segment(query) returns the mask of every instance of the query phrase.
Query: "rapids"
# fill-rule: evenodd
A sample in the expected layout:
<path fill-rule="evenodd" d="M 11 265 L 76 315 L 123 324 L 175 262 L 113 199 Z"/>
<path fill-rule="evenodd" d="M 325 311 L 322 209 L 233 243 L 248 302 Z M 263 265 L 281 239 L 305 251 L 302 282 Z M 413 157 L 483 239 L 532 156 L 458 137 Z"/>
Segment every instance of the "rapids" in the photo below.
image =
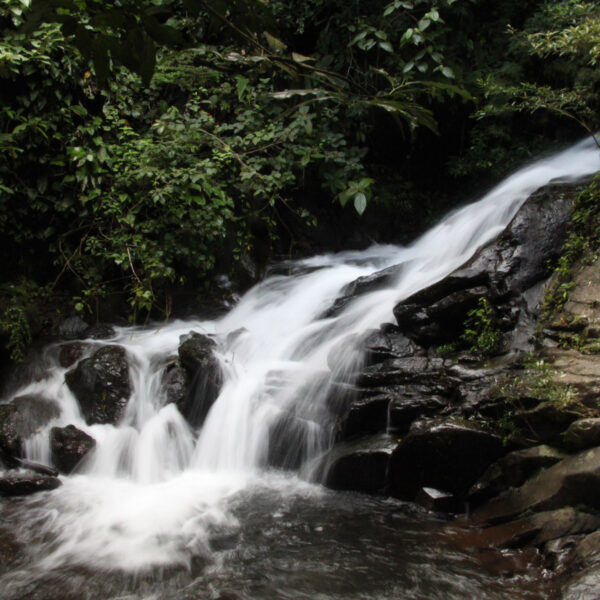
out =
<path fill-rule="evenodd" d="M 176 321 L 152 327 L 119 328 L 112 340 L 88 340 L 90 352 L 103 344 L 121 344 L 127 352 L 133 392 L 120 425 L 86 425 L 75 399 L 64 382 L 65 370 L 51 362 L 44 377 L 21 388 L 17 394 L 40 393 L 59 402 L 62 415 L 26 443 L 28 458 L 49 464 L 49 427 L 73 424 L 97 439 L 97 448 L 76 473 L 63 479 L 61 488 L 26 499 L 0 502 L 3 523 L 12 522 L 16 541 L 27 545 L 24 558 L 0 578 L 0 598 L 50 597 L 97 598 L 461 598 L 541 598 L 526 579 L 495 584 L 493 576 L 434 536 L 431 518 L 400 502 L 331 492 L 312 482 L 312 464 L 331 445 L 334 416 L 326 401 L 331 380 L 350 379 L 362 359 L 346 338 L 394 320 L 392 310 L 397 302 L 452 272 L 504 229 L 528 196 L 551 180 L 575 180 L 600 170 L 600 155 L 592 139 L 519 170 L 477 202 L 456 210 L 408 247 L 374 246 L 366 250 L 316 256 L 279 265 L 274 273 L 248 292 L 228 314 L 217 320 Z M 162 368 L 176 355 L 180 337 L 192 330 L 215 337 L 225 382 L 200 431 L 193 431 L 161 389 Z M 282 473 L 266 467 L 272 426 L 286 414 L 303 424 L 301 445 L 290 449 L 303 463 L 299 471 Z M 348 283 L 393 265 L 403 265 L 389 288 L 361 295 L 331 317 L 322 317 Z M 330 353 L 337 355 L 333 374 L 327 364 Z M 67 592 L 45 595 L 49 585 Z"/>

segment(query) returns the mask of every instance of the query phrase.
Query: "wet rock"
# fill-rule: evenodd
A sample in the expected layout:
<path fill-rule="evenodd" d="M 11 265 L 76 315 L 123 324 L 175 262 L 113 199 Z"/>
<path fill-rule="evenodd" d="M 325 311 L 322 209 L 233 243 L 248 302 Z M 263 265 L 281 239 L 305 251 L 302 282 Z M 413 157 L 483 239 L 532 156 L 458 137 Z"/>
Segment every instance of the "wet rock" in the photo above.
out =
<path fill-rule="evenodd" d="M 334 303 L 322 316 L 322 318 L 330 318 L 335 317 L 352 301 L 358 297 L 371 292 L 392 287 L 405 266 L 402 264 L 398 264 L 381 270 L 366 276 L 360 277 L 349 284 L 341 291 L 340 297 L 337 298 Z"/>
<path fill-rule="evenodd" d="M 0 450 L 9 455 L 18 457 L 22 456 L 22 449 L 23 441 L 41 429 L 60 414 L 60 409 L 55 402 L 38 395 L 25 395 L 13 399 L 10 403 L 0 404 Z"/>
<path fill-rule="evenodd" d="M 546 401 L 539 404 L 530 410 L 518 411 L 513 418 L 514 424 L 522 430 L 525 435 L 542 443 L 547 443 L 560 442 L 563 431 L 574 421 L 578 419 L 583 415 L 580 406 L 573 404 L 561 405 L 555 402 L 550 401 Z"/>
<path fill-rule="evenodd" d="M 551 540 L 567 536 L 595 531 L 600 525 L 600 516 L 576 510 L 570 506 L 560 509 L 533 514 L 514 521 L 489 527 L 485 529 L 473 531 L 464 537 L 467 544 L 476 546 L 505 547 L 518 547 L 526 545 L 540 546 Z"/>
<path fill-rule="evenodd" d="M 600 531 L 596 531 L 573 541 L 573 550 L 568 556 L 563 567 L 564 574 L 560 586 L 560 593 L 555 596 L 559 600 L 597 600 L 600 587 Z"/>
<path fill-rule="evenodd" d="M 390 397 L 386 395 L 377 395 L 373 396 L 363 396 L 358 398 L 351 403 L 340 420 L 340 439 L 346 439 L 355 435 L 385 431 L 388 419 L 388 409 L 390 402 Z"/>
<path fill-rule="evenodd" d="M 50 432 L 50 444 L 53 463 L 62 474 L 70 474 L 87 454 L 91 450 L 95 447 L 96 441 L 90 436 L 73 425 L 69 425 L 63 428 L 53 427 Z"/>
<path fill-rule="evenodd" d="M 60 366 L 64 368 L 68 368 L 72 366 L 82 357 L 86 347 L 85 345 L 79 342 L 70 343 L 61 345 L 58 358 Z"/>
<path fill-rule="evenodd" d="M 166 367 L 162 377 L 162 384 L 166 397 L 166 403 L 174 403 L 178 408 L 180 412 L 184 411 L 190 392 L 190 377 L 187 371 L 175 363 L 172 363 Z"/>
<path fill-rule="evenodd" d="M 60 324 L 58 328 L 58 335 L 63 339 L 69 340 L 78 339 L 82 337 L 84 333 L 89 327 L 89 326 L 80 316 L 76 315 L 64 319 Z"/>
<path fill-rule="evenodd" d="M 219 362 L 214 352 L 217 346 L 214 340 L 205 335 L 193 332 L 188 336 L 182 336 L 182 342 L 179 347 L 178 351 L 180 363 L 191 379 L 191 392 L 179 410 L 192 426 L 196 427 L 202 424 L 212 405 L 218 396 L 222 382 L 222 374 Z"/>
<path fill-rule="evenodd" d="M 82 337 L 88 339 L 102 340 L 111 338 L 116 335 L 114 328 L 112 326 L 105 324 L 96 324 L 88 328 L 83 332 Z"/>
<path fill-rule="evenodd" d="M 357 385 L 366 388 L 389 386 L 411 383 L 430 383 L 434 381 L 440 383 L 444 374 L 444 360 L 440 358 L 418 357 L 407 357 L 407 358 L 388 360 L 371 366 L 364 369 L 357 379 Z M 447 386 L 457 385 L 459 381 L 451 381 L 446 378 L 443 383 Z"/>
<path fill-rule="evenodd" d="M 6 471 L 0 478 L 0 494 L 6 496 L 21 496 L 33 494 L 37 492 L 55 489 L 61 485 L 61 481 L 57 477 L 53 477 L 36 473 L 32 471 L 15 471 Z"/>
<path fill-rule="evenodd" d="M 394 308 L 394 315 L 401 329 L 405 333 L 418 344 L 424 346 L 429 346 L 433 344 L 441 344 L 456 341 L 464 331 L 464 323 L 468 312 L 476 307 L 479 299 L 488 294 L 488 288 L 481 286 L 454 291 L 445 297 L 434 300 L 430 298 L 424 299 L 424 304 L 418 304 L 413 296 Z"/>
<path fill-rule="evenodd" d="M 571 423 L 567 430 L 562 434 L 564 446 L 573 451 L 580 451 L 600 445 L 600 418 L 586 418 L 579 419 Z"/>
<path fill-rule="evenodd" d="M 394 438 L 384 434 L 361 438 L 357 440 L 336 445 L 325 459 L 323 465 L 326 471 L 325 484 L 332 489 L 360 491 L 370 493 L 383 493 L 387 487 L 387 476 L 389 460 L 397 442 Z"/>
<path fill-rule="evenodd" d="M 469 498 L 473 500 L 482 501 L 498 494 L 510 487 L 518 487 L 542 469 L 550 467 L 565 458 L 565 454 L 558 450 L 546 445 L 542 445 L 512 452 L 501 458 L 490 466 L 476 483 L 472 487 L 469 492 Z"/>
<path fill-rule="evenodd" d="M 308 449 L 315 446 L 321 432 L 321 428 L 317 423 L 290 413 L 283 412 L 274 420 L 269 429 L 269 438 L 267 462 L 271 466 L 284 469 L 297 470 L 306 461 Z"/>
<path fill-rule="evenodd" d="M 89 357 L 79 362 L 77 366 L 66 373 L 65 378 L 67 384 L 77 399 L 84 417 L 88 424 L 115 424 L 119 422 L 131 393 L 127 360 L 124 348 L 116 345 L 109 345 L 101 348 Z"/>
<path fill-rule="evenodd" d="M 453 494 L 429 487 L 425 487 L 420 489 L 415 498 L 415 502 L 430 511 L 446 513 L 456 513 L 464 510 L 464 503 L 457 499 Z"/>
<path fill-rule="evenodd" d="M 494 522 L 505 521 L 525 512 L 545 511 L 568 506 L 584 506 L 595 510 L 600 509 L 600 448 L 595 448 L 569 457 L 546 469 L 524 483 L 521 487 L 508 490 L 477 509 L 472 513 L 472 521 L 477 522 Z"/>
<path fill-rule="evenodd" d="M 327 364 L 335 380 L 345 381 L 357 371 L 363 364 L 362 338 L 357 334 L 351 334 L 344 337 L 332 347 L 327 356 Z"/>
<path fill-rule="evenodd" d="M 399 328 L 387 323 L 378 330 L 373 332 L 367 336 L 363 343 L 363 347 L 366 352 L 366 358 L 367 364 L 374 364 L 388 359 L 405 358 L 418 355 L 424 355 L 424 350 L 418 346 L 406 336 L 400 332 Z"/>
<path fill-rule="evenodd" d="M 501 438 L 469 422 L 453 419 L 433 419 L 415 422 L 409 432 L 393 453 L 389 466 L 391 494 L 402 499 L 413 500 L 421 487 L 429 487 L 444 490 L 456 495 L 460 498 L 464 498 L 469 488 L 491 463 L 498 459 L 504 452 Z"/>
<path fill-rule="evenodd" d="M 401 391 L 395 393 L 389 405 L 389 428 L 403 434 L 409 430 L 411 424 L 416 420 L 425 417 L 429 417 L 442 410 L 449 405 L 449 399 L 437 393 L 427 386 L 404 386 Z"/>
<path fill-rule="evenodd" d="M 403 301 L 395 307 L 394 314 L 401 330 L 420 345 L 438 344 L 455 341 L 461 334 L 468 311 L 475 306 L 479 297 L 487 297 L 499 313 L 501 329 L 506 331 L 515 325 L 523 307 L 520 299 L 523 294 L 548 276 L 548 261 L 558 255 L 564 235 L 565 227 L 577 186 L 550 185 L 532 195 L 518 212 L 501 236 L 478 252 L 471 260 L 442 280 L 418 292 Z"/>

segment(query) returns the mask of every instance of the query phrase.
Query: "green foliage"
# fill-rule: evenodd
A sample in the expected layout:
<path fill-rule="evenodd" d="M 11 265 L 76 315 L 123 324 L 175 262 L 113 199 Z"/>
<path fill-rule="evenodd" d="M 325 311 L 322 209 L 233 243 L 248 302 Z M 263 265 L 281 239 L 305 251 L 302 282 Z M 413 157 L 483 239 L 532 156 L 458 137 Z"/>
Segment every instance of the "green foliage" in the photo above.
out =
<path fill-rule="evenodd" d="M 465 323 L 465 330 L 460 339 L 468 345 L 471 351 L 481 356 L 486 357 L 492 356 L 498 353 L 501 349 L 503 338 L 502 333 L 497 327 L 495 310 L 487 298 L 481 297 L 478 301 L 477 307 L 469 311 Z"/>
<path fill-rule="evenodd" d="M 447 203 L 448 172 L 444 165 L 453 151 L 468 157 L 454 167 L 462 176 L 515 160 L 512 130 L 502 124 L 467 126 L 476 79 L 489 82 L 487 92 L 492 99 L 492 83 L 518 86 L 532 56 L 517 36 L 501 35 L 514 17 L 538 16 L 525 27 L 530 34 L 550 30 L 553 21 L 563 26 L 566 18 L 541 9 L 535 0 L 484 7 L 476 0 L 394 0 L 382 3 L 334 0 L 236 0 L 232 2 L 193 0 L 31 0 L 7 0 L 0 7 L 0 250 L 4 258 L 1 275 L 7 284 L 20 286 L 23 278 L 37 288 L 68 293 L 77 310 L 90 311 L 124 293 L 132 315 L 169 314 L 171 291 L 183 288 L 203 290 L 214 271 L 235 271 L 236 261 L 262 247 L 285 251 L 301 241 L 307 248 L 313 240 L 307 232 L 325 214 L 319 226 L 383 239 L 382 225 L 370 223 L 370 206 L 380 211 L 389 235 L 414 234 Z M 496 336 L 488 305 L 480 305 L 468 320 L 465 343 L 483 355 L 493 351 Z M 572 92 L 567 110 L 592 123 L 595 109 L 585 77 L 579 77 L 580 89 L 565 75 Z M 0 299 L 19 307 L 15 289 L 0 290 Z M 553 50 L 565 62 L 574 57 L 552 37 Z M 491 157 L 485 150 L 502 134 L 505 145 Z M 551 52 L 536 38 L 535 52 L 545 56 Z M 586 45 L 589 56 L 583 61 L 588 73 L 595 49 Z M 16 323 L 20 317 L 12 310 L 5 320 Z M 565 88 L 541 79 L 534 84 Z M 523 154 L 531 151 L 530 141 L 522 143 Z"/>
<path fill-rule="evenodd" d="M 8 335 L 8 340 L 5 347 L 10 351 L 10 358 L 17 362 L 21 362 L 24 358 L 27 350 L 32 340 L 28 317 L 23 308 L 14 304 L 5 309 L 0 319 L 0 331 Z"/>
<path fill-rule="evenodd" d="M 510 377 L 501 383 L 495 391 L 518 405 L 520 398 L 533 398 L 537 400 L 550 402 L 561 408 L 578 401 L 577 391 L 573 386 L 557 381 L 559 374 L 545 359 L 538 356 L 529 354 L 523 358 L 523 371 L 521 375 L 516 377 Z"/>
<path fill-rule="evenodd" d="M 573 288 L 573 270 L 577 264 L 594 262 L 597 258 L 597 254 L 600 247 L 600 178 L 596 177 L 586 188 L 577 195 L 570 220 L 567 226 L 567 234 L 557 262 L 554 268 L 554 277 L 548 288 L 542 304 L 542 323 L 552 322 L 562 310 L 568 300 L 570 292 Z"/>
<path fill-rule="evenodd" d="M 600 72 L 597 68 L 600 55 L 600 9 L 596 3 L 562 0 L 557 2 L 547 2 L 528 28 L 521 31 L 509 28 L 512 35 L 534 56 L 545 59 L 545 66 L 528 81 L 511 82 L 489 75 L 481 81 L 488 102 L 478 114 L 478 118 L 515 111 L 531 114 L 540 111 L 546 111 L 574 121 L 594 137 L 600 122 L 600 104 L 598 100 L 598 89 L 600 85 Z"/>

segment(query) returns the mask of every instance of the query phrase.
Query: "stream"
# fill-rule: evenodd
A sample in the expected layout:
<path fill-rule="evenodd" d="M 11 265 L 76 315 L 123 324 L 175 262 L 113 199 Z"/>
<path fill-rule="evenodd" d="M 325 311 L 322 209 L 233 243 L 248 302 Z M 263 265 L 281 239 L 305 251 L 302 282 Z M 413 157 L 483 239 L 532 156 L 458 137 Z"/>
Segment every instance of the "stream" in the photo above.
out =
<path fill-rule="evenodd" d="M 72 476 L 62 476 L 62 487 L 25 498 L 0 500 L 0 557 L 11 556 L 0 564 L 0 600 L 167 599 L 348 599 L 547 599 L 550 582 L 534 556 L 517 552 L 476 553 L 460 547 L 444 521 L 413 505 L 392 499 L 324 489 L 316 477 L 319 459 L 332 445 L 337 417 L 328 400 L 333 382 L 350 381 L 361 365 L 362 356 L 347 339 L 394 320 L 392 309 L 399 301 L 448 275 L 504 229 L 529 195 L 552 180 L 572 181 L 600 170 L 600 154 L 591 139 L 519 170 L 476 202 L 455 211 L 408 247 L 374 246 L 365 250 L 318 256 L 277 265 L 263 282 L 252 288 L 226 316 L 215 320 L 176 321 L 151 327 L 116 328 L 116 336 L 108 340 L 87 340 L 86 356 L 106 344 L 120 344 L 127 352 L 132 393 L 119 425 L 87 425 L 58 365 L 56 346 L 46 349 L 44 376 L 22 387 L 15 395 L 40 394 L 59 403 L 60 416 L 26 442 L 27 458 L 50 465 L 49 428 L 73 424 L 96 439 L 97 447 Z M 192 429 L 173 404 L 167 404 L 161 381 L 165 366 L 176 357 L 180 338 L 194 331 L 213 337 L 223 376 L 221 391 L 199 430 Z M 359 295 L 334 313 L 328 311 L 349 283 L 394 265 L 401 265 L 388 287 Z M 278 437 L 290 440 L 283 463 L 296 469 L 280 470 L 268 466 L 269 447 L 279 422 Z"/>

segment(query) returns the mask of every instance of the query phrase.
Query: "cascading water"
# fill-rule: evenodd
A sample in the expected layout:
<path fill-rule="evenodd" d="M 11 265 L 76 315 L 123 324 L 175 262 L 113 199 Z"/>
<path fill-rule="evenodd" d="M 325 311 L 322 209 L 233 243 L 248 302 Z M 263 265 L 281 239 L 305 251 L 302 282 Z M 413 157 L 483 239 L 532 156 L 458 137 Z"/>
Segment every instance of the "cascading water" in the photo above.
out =
<path fill-rule="evenodd" d="M 289 474 L 283 475 L 266 469 L 275 435 L 291 435 L 285 454 L 288 464 L 304 465 L 328 447 L 333 419 L 326 399 L 332 376 L 327 356 L 336 353 L 335 378 L 351 372 L 361 358 L 346 338 L 393 320 L 392 309 L 397 302 L 452 272 L 503 230 L 527 197 L 552 179 L 576 179 L 600 170 L 600 154 L 591 140 L 515 173 L 477 203 L 458 209 L 409 247 L 375 246 L 363 251 L 319 256 L 287 264 L 288 274 L 271 276 L 248 292 L 231 312 L 219 320 L 176 322 L 154 328 L 119 328 L 116 337 L 105 342 L 89 340 L 90 351 L 105 343 L 123 345 L 128 357 L 133 392 L 120 425 L 86 425 L 76 401 L 64 382 L 65 369 L 54 366 L 45 379 L 29 384 L 18 393 L 40 393 L 59 402 L 62 415 L 27 443 L 27 454 L 32 460 L 49 463 L 49 426 L 74 424 L 97 440 L 97 448 L 76 474 L 63 478 L 63 487 L 4 508 L 5 516 L 22 523 L 21 538 L 28 543 L 34 568 L 0 578 L 6 598 L 18 598 L 27 577 L 73 566 L 138 573 L 160 566 L 184 565 L 191 569 L 197 556 L 212 560 L 213 567 L 224 557 L 215 550 L 215 540 L 245 531 L 238 515 L 245 510 L 260 524 L 266 513 L 256 514 L 256 509 L 233 509 L 252 490 L 271 490 L 271 500 L 263 500 L 262 508 L 276 520 L 287 514 L 294 528 L 299 524 L 290 515 L 290 507 L 296 505 L 301 515 L 307 503 L 332 510 L 329 492 Z M 161 386 L 162 368 L 176 353 L 180 338 L 192 329 L 214 337 L 224 377 L 221 390 L 199 433 L 190 427 L 173 404 L 167 404 Z M 327 312 L 347 283 L 393 265 L 402 265 L 390 287 L 361 295 L 333 313 Z M 373 515 L 388 501 L 369 500 Z M 207 598 L 217 598 L 213 580 L 208 586 Z M 440 577 L 443 598 L 453 597 L 451 587 L 442 586 Z M 305 597 L 298 591 L 285 597 Z M 261 594 L 235 597 L 269 597 Z M 314 597 L 339 597 L 333 593 Z"/>

